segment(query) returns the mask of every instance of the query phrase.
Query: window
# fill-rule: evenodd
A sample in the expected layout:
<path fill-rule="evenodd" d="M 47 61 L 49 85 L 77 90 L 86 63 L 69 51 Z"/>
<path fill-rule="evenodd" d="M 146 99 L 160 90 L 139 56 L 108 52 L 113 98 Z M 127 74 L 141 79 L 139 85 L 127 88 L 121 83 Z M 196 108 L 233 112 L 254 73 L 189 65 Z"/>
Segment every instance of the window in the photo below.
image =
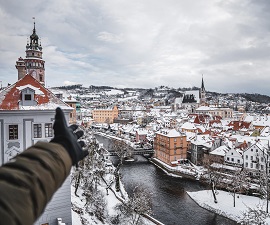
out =
<path fill-rule="evenodd" d="M 250 166 L 250 168 L 253 168 L 253 163 L 251 163 Z"/>
<path fill-rule="evenodd" d="M 175 137 L 174 140 L 175 143 L 177 141 Z"/>
<path fill-rule="evenodd" d="M 9 140 L 13 140 L 18 139 L 18 125 L 9 125 Z"/>
<path fill-rule="evenodd" d="M 234 162 L 234 158 L 231 158 L 231 161 Z"/>
<path fill-rule="evenodd" d="M 246 161 L 246 167 L 248 167 L 248 163 Z"/>
<path fill-rule="evenodd" d="M 41 138 L 42 136 L 42 128 L 41 124 L 34 124 L 34 138 Z"/>
<path fill-rule="evenodd" d="M 248 159 L 248 155 L 246 155 L 246 159 Z"/>
<path fill-rule="evenodd" d="M 31 94 L 25 94 L 24 97 L 25 100 L 28 101 L 26 100 L 31 100 Z"/>
<path fill-rule="evenodd" d="M 233 153 L 230 154 L 233 155 Z"/>
<path fill-rule="evenodd" d="M 52 137 L 53 135 L 52 123 L 45 123 L 45 137 Z"/>
<path fill-rule="evenodd" d="M 251 160 L 253 160 L 253 156 L 251 156 Z"/>
<path fill-rule="evenodd" d="M 240 159 L 239 160 L 238 158 L 237 163 L 240 163 Z"/>
<path fill-rule="evenodd" d="M 229 161 L 229 157 L 227 157 L 227 161 Z"/>

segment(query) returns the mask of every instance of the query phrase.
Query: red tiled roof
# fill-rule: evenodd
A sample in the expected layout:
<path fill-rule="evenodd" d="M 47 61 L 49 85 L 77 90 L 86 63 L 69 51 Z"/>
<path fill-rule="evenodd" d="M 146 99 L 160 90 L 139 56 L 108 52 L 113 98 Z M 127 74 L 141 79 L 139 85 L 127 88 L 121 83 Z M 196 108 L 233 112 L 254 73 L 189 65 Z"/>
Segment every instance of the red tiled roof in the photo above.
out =
<path fill-rule="evenodd" d="M 31 87 L 35 88 L 39 90 L 37 94 L 34 95 L 34 98 L 37 103 L 37 105 L 42 105 L 51 102 L 53 102 L 57 104 L 62 105 L 64 104 L 66 107 L 66 104 L 59 99 L 51 92 L 47 89 L 38 81 L 31 76 L 31 75 L 28 74 L 13 84 L 4 89 L 0 94 L 0 110 L 18 110 L 19 108 L 19 101 L 21 101 L 21 90 L 19 90 L 19 87 L 25 86 L 31 88 Z"/>
<path fill-rule="evenodd" d="M 246 129 L 248 129 L 250 126 L 251 122 L 237 121 L 232 121 L 227 125 L 233 128 L 231 129 L 235 131 L 245 128 Z"/>

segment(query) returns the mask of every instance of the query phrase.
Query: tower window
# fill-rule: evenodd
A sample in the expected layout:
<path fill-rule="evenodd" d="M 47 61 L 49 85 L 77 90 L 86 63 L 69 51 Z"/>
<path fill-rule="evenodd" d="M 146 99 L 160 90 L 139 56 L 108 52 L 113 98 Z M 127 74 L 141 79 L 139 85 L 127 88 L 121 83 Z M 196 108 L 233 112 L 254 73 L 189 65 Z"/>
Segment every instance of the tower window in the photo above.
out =
<path fill-rule="evenodd" d="M 32 53 L 32 56 L 34 56 L 34 53 Z"/>
<path fill-rule="evenodd" d="M 27 101 L 31 100 L 31 96 L 33 95 L 30 94 L 25 94 L 24 96 L 24 100 L 29 100 Z"/>

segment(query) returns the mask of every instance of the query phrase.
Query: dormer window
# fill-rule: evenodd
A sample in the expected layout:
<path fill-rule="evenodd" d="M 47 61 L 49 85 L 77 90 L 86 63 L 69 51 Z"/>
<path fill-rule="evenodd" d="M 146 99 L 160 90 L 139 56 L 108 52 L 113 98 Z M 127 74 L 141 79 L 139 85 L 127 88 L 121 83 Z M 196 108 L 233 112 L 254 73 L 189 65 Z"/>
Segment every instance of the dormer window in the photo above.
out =
<path fill-rule="evenodd" d="M 33 100 L 32 99 L 32 95 L 30 94 L 25 94 L 24 96 L 24 100 L 29 101 Z"/>
<path fill-rule="evenodd" d="M 31 86 L 30 87 L 26 87 L 22 86 L 23 87 L 18 87 L 19 90 L 21 90 L 21 101 L 19 101 L 19 105 L 22 106 L 35 106 L 37 105 L 37 101 L 35 99 L 35 87 Z"/>

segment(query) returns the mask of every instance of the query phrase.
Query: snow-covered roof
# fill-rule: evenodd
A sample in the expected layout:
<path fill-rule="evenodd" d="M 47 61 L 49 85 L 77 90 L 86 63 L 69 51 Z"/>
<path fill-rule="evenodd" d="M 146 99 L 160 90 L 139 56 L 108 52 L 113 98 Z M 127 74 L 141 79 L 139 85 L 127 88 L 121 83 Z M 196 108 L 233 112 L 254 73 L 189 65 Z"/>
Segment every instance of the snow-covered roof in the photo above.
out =
<path fill-rule="evenodd" d="M 221 146 L 210 152 L 209 154 L 214 155 L 225 156 L 226 152 L 230 149 L 228 147 L 223 145 L 224 146 Z"/>
<path fill-rule="evenodd" d="M 158 134 L 168 137 L 177 137 L 181 136 L 180 132 L 179 132 L 174 129 L 163 129 L 155 133 Z"/>
<path fill-rule="evenodd" d="M 196 130 L 197 129 L 195 125 L 194 124 L 189 122 L 185 122 L 181 127 L 181 129 L 192 130 Z"/>
<path fill-rule="evenodd" d="M 0 92 L 0 110 L 28 110 L 33 109 L 40 110 L 51 109 L 55 109 L 58 105 L 62 108 L 69 109 L 73 109 L 70 107 L 58 98 L 50 91 L 46 88 L 38 81 L 31 76 L 31 75 L 28 74 L 22 78 L 15 83 L 9 86 Z M 35 92 L 34 95 L 34 99 L 37 104 L 36 106 L 20 106 L 19 102 L 21 101 L 21 91 L 25 89 L 25 88 L 29 88 L 33 90 Z"/>

